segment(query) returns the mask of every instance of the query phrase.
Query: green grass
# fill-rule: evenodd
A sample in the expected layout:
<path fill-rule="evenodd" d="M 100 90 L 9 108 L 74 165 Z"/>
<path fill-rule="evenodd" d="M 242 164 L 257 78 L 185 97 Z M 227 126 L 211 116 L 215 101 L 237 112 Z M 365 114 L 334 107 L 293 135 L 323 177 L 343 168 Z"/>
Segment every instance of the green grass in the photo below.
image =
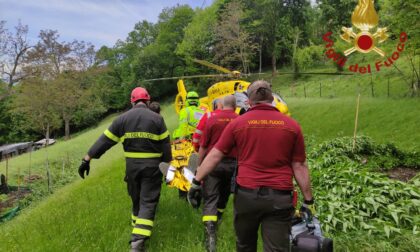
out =
<path fill-rule="evenodd" d="M 359 93 L 366 97 L 397 98 L 409 97 L 412 95 L 411 84 L 413 80 L 413 74 L 409 64 L 409 60 L 405 55 L 394 65 L 398 68 L 391 67 L 371 74 L 365 74 L 353 73 L 345 69 L 344 73 L 349 73 L 353 75 L 342 75 L 338 76 L 330 75 L 301 75 L 296 79 L 291 74 L 282 75 L 281 72 L 292 72 L 291 68 L 280 69 L 279 74 L 272 78 L 270 74 L 261 76 L 273 83 L 273 89 L 285 98 L 296 97 L 300 97 L 315 98 L 333 98 L 340 97 L 355 96 Z M 355 54 L 348 60 L 347 67 L 358 62 L 360 66 L 364 66 L 370 63 L 372 68 L 377 60 L 385 60 L 371 55 L 367 58 L 363 55 Z M 336 73 L 336 68 L 328 61 L 324 64 L 320 64 L 310 69 L 302 69 L 301 72 Z M 417 62 L 420 60 L 418 56 L 414 61 Z"/>
<path fill-rule="evenodd" d="M 31 158 L 31 166 L 32 174 L 38 174 L 45 175 L 45 167 L 47 154 L 51 163 L 66 161 L 75 157 L 78 157 L 79 161 L 87 151 L 90 146 L 109 125 L 112 121 L 113 117 L 109 117 L 104 120 L 95 128 L 79 134 L 68 141 L 59 140 L 56 144 L 46 149 L 44 148 L 29 154 L 22 155 L 9 159 L 9 183 L 16 183 L 17 179 L 17 173 L 20 168 L 22 174 L 28 174 L 30 162 Z M 0 162 L 0 173 L 5 173 L 6 167 L 6 162 Z"/>
<path fill-rule="evenodd" d="M 391 142 L 404 149 L 411 149 L 420 150 L 420 135 L 416 130 L 420 124 L 420 100 L 415 98 L 411 99 L 397 99 L 375 98 L 366 97 L 362 96 L 360 100 L 358 127 L 358 134 L 366 135 L 381 143 L 387 142 Z M 353 136 L 355 122 L 356 104 L 357 98 L 348 97 L 346 98 L 323 99 L 315 98 L 291 98 L 287 100 L 292 116 L 301 124 L 304 134 L 312 137 L 318 142 L 324 141 L 330 139 L 340 136 Z"/>
<path fill-rule="evenodd" d="M 92 161 L 91 173 L 85 181 L 77 178 L 77 165 L 90 146 L 111 122 L 114 117 L 109 117 L 93 129 L 84 132 L 66 142 L 60 142 L 48 149 L 50 160 L 57 165 L 56 172 L 60 172 L 60 162 L 68 156 L 72 160 L 67 169 L 72 182 L 64 186 L 60 184 L 54 189 L 54 193 L 43 200 L 34 202 L 13 220 L 0 225 L 0 251 L 127 251 L 131 230 L 130 222 L 131 204 L 124 181 L 124 160 L 121 146 L 117 146 L 109 151 L 99 160 Z M 403 99 L 369 98 L 362 95 L 360 108 L 359 133 L 367 135 L 380 142 L 391 141 L 405 149 L 419 149 L 420 136 L 415 129 L 420 125 L 420 103 L 418 99 Z M 186 202 L 179 200 L 177 191 L 163 186 L 152 238 L 149 244 L 149 251 L 205 251 L 202 243 L 203 231 L 200 212 L 191 209 Z M 288 98 L 287 102 L 294 117 L 301 123 L 304 133 L 318 142 L 340 136 L 353 134 L 356 98 L 348 93 L 346 98 L 323 99 L 315 98 Z M 362 231 L 355 233 L 341 233 L 334 235 L 337 251 L 407 251 L 418 243 L 418 237 L 409 234 L 397 235 L 388 240 L 381 237 L 371 236 Z M 219 231 L 219 251 L 235 251 L 235 239 L 232 220 L 232 208 L 230 203 Z M 26 174 L 30 156 L 26 154 L 10 160 L 11 182 L 15 181 L 18 167 Z M 45 149 L 32 154 L 33 173 L 45 174 Z M 177 116 L 172 107 L 167 104 L 163 106 L 163 114 L 170 130 L 177 125 Z M 0 165 L 0 172 L 4 172 L 4 161 Z"/>
<path fill-rule="evenodd" d="M 130 219 L 131 211 L 131 201 L 126 191 L 126 187 L 123 181 L 124 173 L 124 161 L 122 154 L 121 147 L 117 146 L 109 151 L 99 160 L 92 161 L 91 174 L 84 180 L 77 179 L 77 181 L 61 188 L 45 200 L 26 209 L 15 219 L 0 225 L 0 233 L 5 234 L 0 237 L 0 243 L 4 251 L 122 251 L 127 249 L 131 231 Z M 177 191 L 163 186 L 153 237 L 150 242 L 150 251 L 197 251 L 205 250 L 201 242 L 203 233 L 200 212 L 191 209 L 185 201 L 179 200 Z M 227 217 L 220 227 L 220 245 L 221 251 L 231 251 L 235 248 L 231 217 L 232 211 L 229 207 L 226 213 Z M 72 153 L 85 152 L 90 145 L 112 120 L 108 119 L 98 127 L 67 142 L 68 146 L 79 145 L 82 138 L 87 147 L 79 148 Z M 168 128 L 173 129 L 176 125 L 176 115 L 173 111 L 172 107 L 164 106 L 163 112 L 168 124 Z M 50 159 L 60 156 L 61 151 L 69 149 L 62 148 L 63 144 L 58 144 L 50 148 Z M 25 162 L 28 155 L 24 155 L 10 162 Z M 75 174 L 78 167 L 73 167 Z M 43 163 L 42 155 L 39 162 Z"/>

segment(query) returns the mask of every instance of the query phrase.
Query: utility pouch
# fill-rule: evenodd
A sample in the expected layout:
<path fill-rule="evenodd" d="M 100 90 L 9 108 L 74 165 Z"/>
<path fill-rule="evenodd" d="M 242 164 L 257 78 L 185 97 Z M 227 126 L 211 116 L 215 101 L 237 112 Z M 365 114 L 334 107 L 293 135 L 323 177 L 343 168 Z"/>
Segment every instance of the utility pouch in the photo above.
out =
<path fill-rule="evenodd" d="M 317 218 L 315 216 L 312 222 L 309 223 L 299 218 L 294 217 L 292 220 L 292 227 L 290 239 L 291 243 L 291 252 L 333 252 L 333 240 L 328 238 L 324 237 L 322 233 L 320 224 Z"/>

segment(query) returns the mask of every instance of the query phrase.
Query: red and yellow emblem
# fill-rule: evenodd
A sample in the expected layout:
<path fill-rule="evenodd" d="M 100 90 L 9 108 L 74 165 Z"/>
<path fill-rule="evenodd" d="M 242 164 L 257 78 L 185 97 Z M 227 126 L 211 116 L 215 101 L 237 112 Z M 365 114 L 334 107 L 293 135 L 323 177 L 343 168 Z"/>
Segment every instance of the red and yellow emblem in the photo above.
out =
<path fill-rule="evenodd" d="M 355 45 L 343 53 L 347 56 L 356 51 L 363 53 L 368 53 L 374 51 L 383 57 L 386 53 L 375 45 L 381 43 L 388 39 L 387 28 L 377 28 L 375 33 L 371 35 L 370 31 L 378 25 L 379 19 L 378 15 L 374 7 L 374 0 L 359 0 L 358 4 L 352 14 L 352 24 L 359 30 L 358 34 L 353 31 L 353 27 L 348 28 L 346 27 L 342 27 L 343 34 L 339 35 L 343 40 L 349 43 Z"/>

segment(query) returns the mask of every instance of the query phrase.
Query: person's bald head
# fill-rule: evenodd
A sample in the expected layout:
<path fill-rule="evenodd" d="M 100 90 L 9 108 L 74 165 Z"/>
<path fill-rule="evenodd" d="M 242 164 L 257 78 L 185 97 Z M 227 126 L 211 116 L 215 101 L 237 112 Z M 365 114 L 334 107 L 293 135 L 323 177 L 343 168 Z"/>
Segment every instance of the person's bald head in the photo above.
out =
<path fill-rule="evenodd" d="M 236 100 L 235 96 L 231 95 L 230 95 L 223 97 L 223 107 L 225 110 L 228 109 L 233 109 L 233 111 L 236 107 Z"/>
<path fill-rule="evenodd" d="M 266 81 L 262 80 L 258 80 L 254 82 L 249 86 L 247 91 L 249 99 L 251 105 L 254 105 L 262 103 L 272 103 L 274 99 L 273 94 L 272 96 L 271 84 Z"/>
<path fill-rule="evenodd" d="M 213 101 L 212 106 L 213 104 L 213 110 L 219 110 L 223 109 L 223 99 L 219 98 L 218 98 L 214 100 Z"/>

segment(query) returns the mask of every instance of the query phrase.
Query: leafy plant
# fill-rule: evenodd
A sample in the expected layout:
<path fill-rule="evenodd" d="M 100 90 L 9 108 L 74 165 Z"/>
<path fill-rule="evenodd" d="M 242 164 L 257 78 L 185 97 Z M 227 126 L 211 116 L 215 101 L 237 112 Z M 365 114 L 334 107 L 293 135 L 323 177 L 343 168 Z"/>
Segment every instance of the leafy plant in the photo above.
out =
<path fill-rule="evenodd" d="M 355 146 L 353 150 L 353 138 L 349 137 L 336 138 L 321 144 L 313 149 L 310 154 L 310 158 L 318 160 L 318 165 L 328 167 L 331 165 L 346 161 L 364 165 L 372 170 L 385 169 L 389 169 L 397 167 L 403 167 L 420 169 L 420 154 L 416 152 L 405 152 L 398 149 L 395 145 L 390 143 L 384 144 L 376 144 L 371 138 L 364 136 L 360 136 L 356 138 Z"/>
<path fill-rule="evenodd" d="M 420 161 L 417 153 L 406 153 L 399 150 L 392 144 L 378 145 L 366 137 L 358 137 L 353 151 L 352 138 L 344 137 L 325 142 L 312 150 L 309 155 L 309 162 L 312 169 L 312 180 L 317 200 L 319 217 L 323 222 L 325 231 L 331 233 L 364 230 L 371 234 L 376 234 L 388 237 L 409 230 L 414 235 L 419 234 L 420 220 L 420 192 L 419 188 L 420 182 L 420 177 L 416 176 L 406 183 L 389 179 L 383 174 L 375 171 L 384 165 L 388 168 L 409 163 L 414 167 L 419 167 Z"/>

